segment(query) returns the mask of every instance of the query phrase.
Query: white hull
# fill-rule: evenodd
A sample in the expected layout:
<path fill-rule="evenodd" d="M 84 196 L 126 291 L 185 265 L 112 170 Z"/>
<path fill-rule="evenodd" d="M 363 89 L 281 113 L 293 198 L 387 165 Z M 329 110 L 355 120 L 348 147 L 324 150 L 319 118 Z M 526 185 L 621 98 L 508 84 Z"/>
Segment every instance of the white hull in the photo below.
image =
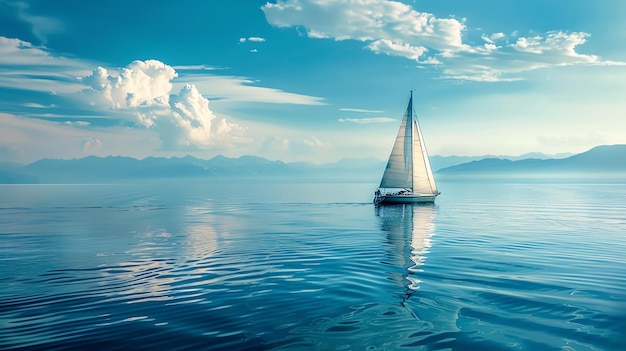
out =
<path fill-rule="evenodd" d="M 427 203 L 434 203 L 436 198 L 438 194 L 412 194 L 394 194 L 380 195 L 375 197 L 374 203 L 379 204 L 404 204 Z"/>

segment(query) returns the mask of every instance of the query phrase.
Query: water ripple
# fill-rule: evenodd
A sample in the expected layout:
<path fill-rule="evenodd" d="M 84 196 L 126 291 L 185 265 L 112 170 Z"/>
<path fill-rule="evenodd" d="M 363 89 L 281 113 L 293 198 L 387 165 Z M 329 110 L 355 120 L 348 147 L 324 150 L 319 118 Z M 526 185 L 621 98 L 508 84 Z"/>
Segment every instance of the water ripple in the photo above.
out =
<path fill-rule="evenodd" d="M 619 350 L 625 342 L 626 312 L 626 257 L 624 189 L 607 186 L 594 187 L 602 196 L 602 201 L 588 198 L 588 187 L 574 184 L 539 186 L 502 184 L 474 185 L 450 184 L 435 206 L 394 206 L 377 208 L 358 199 L 321 201 L 329 196 L 325 191 L 343 189 L 344 185 L 318 188 L 317 201 L 294 202 L 294 196 L 264 192 L 265 198 L 242 202 L 219 196 L 219 186 L 178 191 L 144 188 L 103 188 L 40 187 L 39 201 L 21 200 L 0 210 L 0 348 L 46 350 L 84 349 L 347 350 Z M 52 200 L 60 193 L 74 195 L 59 205 Z"/>

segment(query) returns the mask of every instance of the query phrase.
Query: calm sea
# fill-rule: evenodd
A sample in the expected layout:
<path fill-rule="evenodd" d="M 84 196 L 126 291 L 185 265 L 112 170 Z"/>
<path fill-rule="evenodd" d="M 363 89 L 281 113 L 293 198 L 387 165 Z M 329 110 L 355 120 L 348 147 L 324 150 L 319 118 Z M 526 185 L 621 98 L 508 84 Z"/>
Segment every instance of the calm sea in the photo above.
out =
<path fill-rule="evenodd" d="M 215 182 L 166 181 L 143 184 L 75 185 L 0 185 L 0 349 L 85 350 L 469 350 L 626 350 L 626 183 L 604 181 L 440 180 L 441 195 L 435 205 L 375 207 L 371 202 L 375 183 L 286 183 L 245 179 Z"/>

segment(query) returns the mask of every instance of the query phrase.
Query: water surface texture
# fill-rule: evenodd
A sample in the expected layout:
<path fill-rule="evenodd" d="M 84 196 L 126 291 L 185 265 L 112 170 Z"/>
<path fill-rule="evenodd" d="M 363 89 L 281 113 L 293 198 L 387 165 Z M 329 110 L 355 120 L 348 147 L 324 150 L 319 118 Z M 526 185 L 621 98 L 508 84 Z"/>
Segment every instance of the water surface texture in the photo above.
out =
<path fill-rule="evenodd" d="M 523 181 L 440 181 L 441 194 L 435 205 L 374 207 L 370 200 L 376 184 L 246 182 L 155 182 L 144 184 L 75 185 L 0 185 L 0 349 L 60 349 L 264 350 L 625 350 L 626 339 L 626 184 L 597 184 L 593 182 Z"/>

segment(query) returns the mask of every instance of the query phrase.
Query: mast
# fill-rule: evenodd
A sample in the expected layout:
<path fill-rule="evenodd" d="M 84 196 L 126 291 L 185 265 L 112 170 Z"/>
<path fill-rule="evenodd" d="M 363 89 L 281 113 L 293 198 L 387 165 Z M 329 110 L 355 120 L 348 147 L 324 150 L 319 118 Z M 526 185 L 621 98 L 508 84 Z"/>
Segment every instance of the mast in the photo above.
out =
<path fill-rule="evenodd" d="M 409 179 L 409 183 L 407 187 L 412 191 L 414 190 L 414 177 L 415 173 L 414 162 L 414 144 L 413 140 L 414 126 L 413 111 L 412 94 L 412 90 L 410 90 L 410 99 L 408 105 L 406 114 L 407 116 L 406 126 L 407 128 L 405 136 L 404 145 L 405 150 L 404 154 L 405 160 L 405 165 Z"/>

